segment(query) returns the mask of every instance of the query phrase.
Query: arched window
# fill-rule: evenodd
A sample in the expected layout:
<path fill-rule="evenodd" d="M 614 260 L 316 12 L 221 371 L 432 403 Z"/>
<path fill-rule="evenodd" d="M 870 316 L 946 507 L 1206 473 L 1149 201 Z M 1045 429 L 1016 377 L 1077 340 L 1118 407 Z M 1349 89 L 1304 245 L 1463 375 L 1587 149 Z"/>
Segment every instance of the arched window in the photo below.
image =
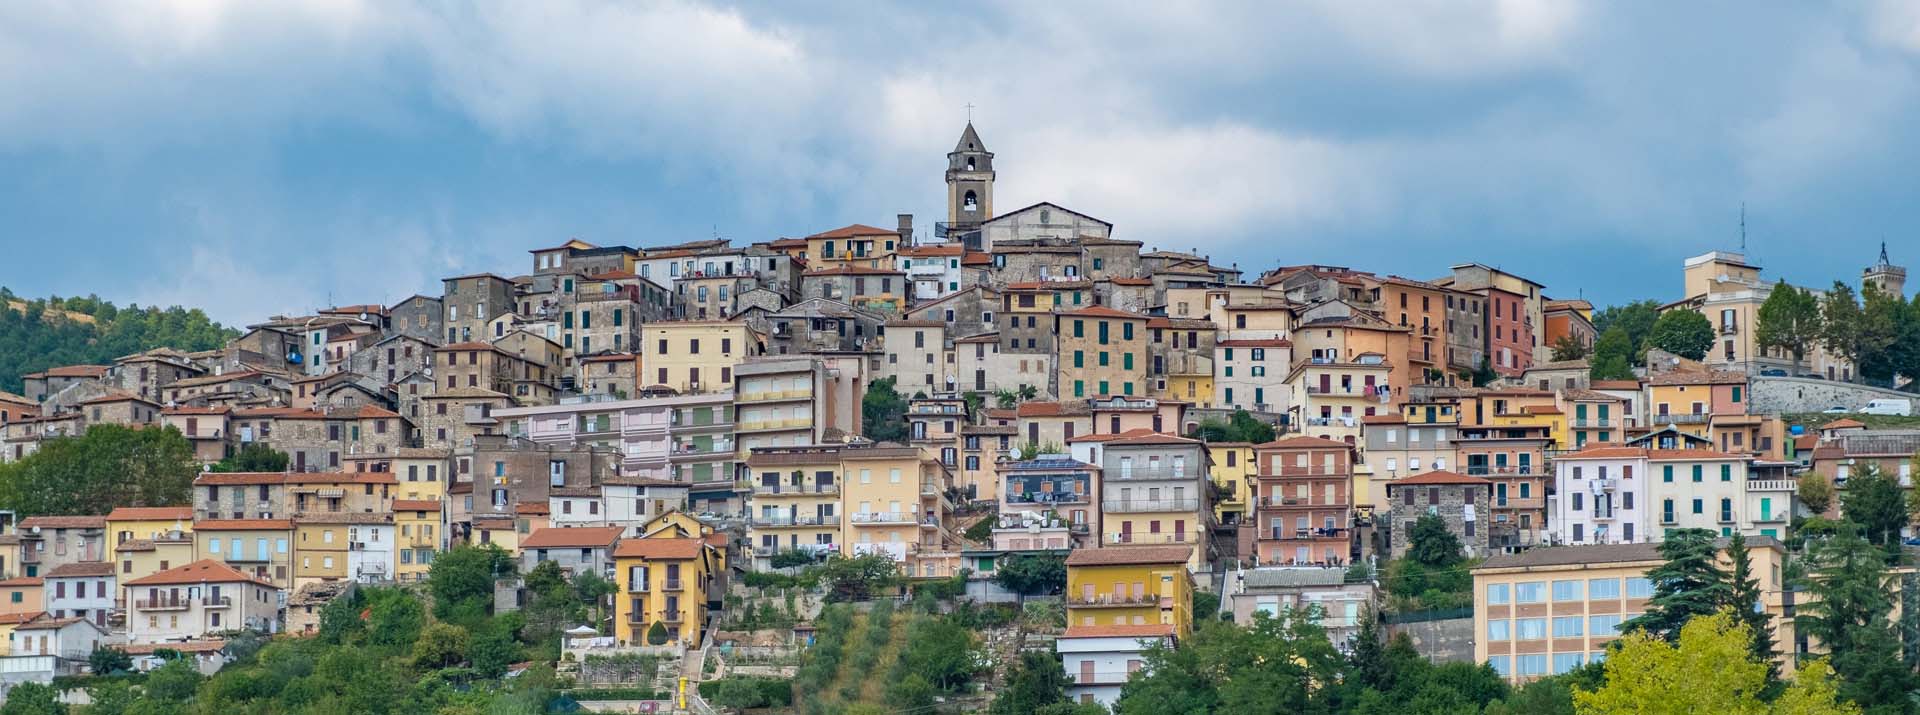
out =
<path fill-rule="evenodd" d="M 963 201 L 963 209 L 967 211 L 972 211 L 977 210 L 978 200 L 975 192 L 970 190 L 965 193 Z"/>
<path fill-rule="evenodd" d="M 965 167 L 967 171 L 975 171 L 975 163 L 973 159 L 968 159 Z"/>
<path fill-rule="evenodd" d="M 1040 214 L 1040 224 L 1046 224 L 1050 223 L 1050 211 L 1043 209 Z"/>

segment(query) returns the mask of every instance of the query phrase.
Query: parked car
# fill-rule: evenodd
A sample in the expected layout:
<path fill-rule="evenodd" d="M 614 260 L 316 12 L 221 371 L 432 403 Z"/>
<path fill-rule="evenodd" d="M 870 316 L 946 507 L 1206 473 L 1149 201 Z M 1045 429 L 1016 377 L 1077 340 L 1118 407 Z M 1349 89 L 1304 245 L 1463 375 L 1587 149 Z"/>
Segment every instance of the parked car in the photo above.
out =
<path fill-rule="evenodd" d="M 1860 412 L 1864 414 L 1904 416 L 1912 416 L 1912 401 L 1908 399 L 1894 398 L 1872 399 Z"/>
<path fill-rule="evenodd" d="M 1834 406 L 1822 411 L 1825 414 L 1846 414 L 1850 412 L 1847 408 L 1839 406 Z"/>
<path fill-rule="evenodd" d="M 1774 368 L 1772 369 L 1766 369 L 1761 371 L 1759 375 L 1771 377 L 1784 377 L 1788 375 L 1787 371 L 1783 369 Z"/>

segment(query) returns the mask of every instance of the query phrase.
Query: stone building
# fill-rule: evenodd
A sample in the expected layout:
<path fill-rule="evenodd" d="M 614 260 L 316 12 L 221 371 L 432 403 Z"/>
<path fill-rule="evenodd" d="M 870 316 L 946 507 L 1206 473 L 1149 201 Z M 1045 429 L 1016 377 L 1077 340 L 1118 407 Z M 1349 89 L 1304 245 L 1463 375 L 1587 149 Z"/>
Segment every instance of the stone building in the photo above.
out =
<path fill-rule="evenodd" d="M 1490 530 L 1484 522 L 1485 508 L 1492 498 L 1492 481 L 1442 470 L 1436 470 L 1386 483 L 1388 507 L 1387 528 L 1382 530 L 1391 559 L 1403 557 L 1410 546 L 1414 524 L 1425 514 L 1434 514 L 1444 521 L 1449 532 L 1459 539 L 1469 558 L 1487 555 L 1490 549 Z"/>
<path fill-rule="evenodd" d="M 436 345 L 445 340 L 445 312 L 440 298 L 422 295 L 414 295 L 388 308 L 388 334 L 406 336 Z"/>
<path fill-rule="evenodd" d="M 1077 310 L 1058 314 L 1054 321 L 1059 343 L 1059 390 L 1063 398 L 1084 399 L 1089 397 L 1111 395 L 1146 395 L 1147 317 L 1100 306 L 1091 306 Z"/>
<path fill-rule="evenodd" d="M 512 313 L 515 306 L 514 295 L 514 284 L 509 280 L 493 274 L 475 274 L 444 279 L 442 302 L 444 308 L 445 344 L 452 344 L 484 339 L 487 335 L 487 327 L 490 321 L 504 314 Z"/>

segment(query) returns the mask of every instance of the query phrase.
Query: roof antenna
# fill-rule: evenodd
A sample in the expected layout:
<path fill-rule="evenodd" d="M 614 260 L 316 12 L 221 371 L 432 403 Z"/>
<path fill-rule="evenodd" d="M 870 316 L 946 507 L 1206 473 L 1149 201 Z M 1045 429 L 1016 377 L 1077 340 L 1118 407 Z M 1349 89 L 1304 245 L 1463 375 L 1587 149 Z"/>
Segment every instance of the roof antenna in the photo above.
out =
<path fill-rule="evenodd" d="M 1739 228 L 1740 232 L 1740 250 L 1743 255 L 1746 251 L 1746 241 L 1747 239 L 1746 228 L 1745 206 L 1744 201 L 1741 203 Z"/>

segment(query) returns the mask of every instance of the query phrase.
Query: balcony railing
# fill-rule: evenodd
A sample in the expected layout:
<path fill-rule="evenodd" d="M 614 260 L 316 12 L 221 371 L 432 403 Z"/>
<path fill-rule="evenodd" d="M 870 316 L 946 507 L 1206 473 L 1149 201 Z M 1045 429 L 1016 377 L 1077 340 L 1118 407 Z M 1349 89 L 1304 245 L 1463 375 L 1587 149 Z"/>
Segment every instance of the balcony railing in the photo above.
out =
<path fill-rule="evenodd" d="M 851 515 L 850 519 L 851 523 L 860 524 L 914 524 L 917 520 L 915 514 L 908 512 L 858 512 Z"/>
<path fill-rule="evenodd" d="M 186 598 L 165 598 L 163 599 L 139 599 L 135 601 L 137 610 L 185 610 L 191 607 L 192 599 Z"/>
<path fill-rule="evenodd" d="M 1264 507 L 1274 508 L 1291 507 L 1313 507 L 1346 508 L 1352 505 L 1344 499 L 1328 500 L 1322 495 L 1317 497 L 1291 497 L 1283 496 L 1279 497 L 1269 496 L 1256 499 L 1256 505 Z"/>
<path fill-rule="evenodd" d="M 684 582 L 680 579 L 666 579 L 662 585 L 662 591 L 680 591 L 684 590 Z"/>
<path fill-rule="evenodd" d="M 1191 544 L 1199 542 L 1200 532 L 1148 533 L 1118 532 L 1104 535 L 1102 542 L 1106 545 L 1139 545 L 1143 544 L 1166 545 Z"/>
<path fill-rule="evenodd" d="M 1520 465 L 1518 466 L 1468 466 L 1466 473 L 1471 476 L 1544 476 L 1546 472 L 1533 465 Z"/>
<path fill-rule="evenodd" d="M 202 598 L 202 606 L 209 608 L 225 608 L 232 606 L 232 598 L 229 596 L 209 597 Z"/>
<path fill-rule="evenodd" d="M 1085 504 L 1090 501 L 1090 497 L 1087 493 L 1067 492 L 1036 492 L 1030 493 L 1007 494 L 1002 500 L 1004 504 Z"/>
<path fill-rule="evenodd" d="M 1797 482 L 1793 480 L 1748 480 L 1747 487 L 1749 491 L 1783 491 L 1792 492 L 1797 491 Z"/>
<path fill-rule="evenodd" d="M 650 578 L 640 578 L 631 580 L 628 588 L 628 592 L 633 593 L 643 593 L 651 591 Z"/>
<path fill-rule="evenodd" d="M 1259 474 L 1260 478 L 1291 477 L 1349 477 L 1352 469 L 1321 464 L 1305 466 L 1283 465 Z"/>
<path fill-rule="evenodd" d="M 1332 527 L 1292 528 L 1275 526 L 1270 529 L 1270 538 L 1277 540 L 1285 540 L 1346 538 L 1349 530 L 1343 527 Z"/>
<path fill-rule="evenodd" d="M 796 389 L 794 390 L 767 390 L 742 393 L 737 401 L 751 402 L 810 399 L 813 395 L 812 389 Z"/>
<path fill-rule="evenodd" d="M 1196 498 L 1186 498 L 1184 499 L 1116 499 L 1102 500 L 1102 511 L 1113 513 L 1127 513 L 1193 511 L 1199 508 L 1200 500 Z"/>
<path fill-rule="evenodd" d="M 840 493 L 840 487 L 836 484 L 819 484 L 803 485 L 781 484 L 769 485 L 756 483 L 753 487 L 753 494 L 760 495 L 795 496 L 812 495 L 836 495 Z"/>
<path fill-rule="evenodd" d="M 780 515 L 770 516 L 763 515 L 752 518 L 752 526 L 762 528 L 805 527 L 837 527 L 841 520 L 839 515 L 828 515 L 824 516 L 812 515 Z"/>
<path fill-rule="evenodd" d="M 1105 607 L 1132 607 L 1157 606 L 1162 598 L 1157 594 L 1122 594 L 1103 593 L 1093 594 L 1090 598 L 1084 594 L 1076 594 L 1069 597 L 1067 603 L 1069 607 L 1096 608 Z"/>
<path fill-rule="evenodd" d="M 1654 415 L 1650 421 L 1655 425 L 1705 424 L 1710 421 L 1711 415 L 1704 413 L 1665 413 Z"/>
<path fill-rule="evenodd" d="M 1127 468 L 1123 467 L 1105 475 L 1109 481 L 1117 480 L 1121 481 L 1134 480 L 1182 480 L 1195 479 L 1201 475 L 1198 471 L 1185 469 L 1175 470 L 1168 468 L 1155 469 L 1151 468 Z"/>
<path fill-rule="evenodd" d="M 1607 418 L 1576 418 L 1571 421 L 1571 426 L 1577 428 L 1604 428 L 1617 427 L 1621 426 L 1618 420 Z"/>

